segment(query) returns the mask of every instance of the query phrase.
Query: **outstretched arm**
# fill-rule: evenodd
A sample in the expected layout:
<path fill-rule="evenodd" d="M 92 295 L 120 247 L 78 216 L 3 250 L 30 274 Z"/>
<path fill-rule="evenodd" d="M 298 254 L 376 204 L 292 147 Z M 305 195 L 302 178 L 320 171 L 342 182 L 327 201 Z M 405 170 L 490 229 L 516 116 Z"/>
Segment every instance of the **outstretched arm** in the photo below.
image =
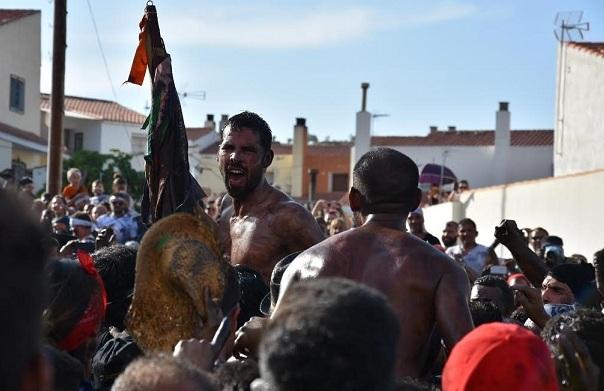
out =
<path fill-rule="evenodd" d="M 510 251 L 523 273 L 534 287 L 540 287 L 549 270 L 545 264 L 526 244 L 522 233 L 518 228 L 514 220 L 503 220 L 501 224 L 495 230 L 495 237 Z"/>

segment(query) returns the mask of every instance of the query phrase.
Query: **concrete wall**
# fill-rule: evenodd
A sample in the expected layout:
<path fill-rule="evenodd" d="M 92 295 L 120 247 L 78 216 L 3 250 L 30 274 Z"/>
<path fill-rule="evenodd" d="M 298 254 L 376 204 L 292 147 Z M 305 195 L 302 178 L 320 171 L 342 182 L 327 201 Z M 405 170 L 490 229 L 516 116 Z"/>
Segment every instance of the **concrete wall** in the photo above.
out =
<path fill-rule="evenodd" d="M 563 73 L 558 72 L 556 116 L 555 149 L 554 159 L 556 176 L 604 168 L 604 109 L 604 56 L 598 56 L 567 45 L 559 52 L 558 70 L 562 67 Z"/>
<path fill-rule="evenodd" d="M 40 77 L 41 55 L 41 13 L 37 13 L 0 26 L 0 47 L 2 51 L 0 65 L 0 121 L 20 129 L 40 135 L 39 119 L 40 101 Z M 24 113 L 13 112 L 9 109 L 10 97 L 10 78 L 11 74 L 25 80 L 25 92 Z"/>
<path fill-rule="evenodd" d="M 580 174 L 516 183 L 474 190 L 469 193 L 462 210 L 465 209 L 465 216 L 473 219 L 477 224 L 480 233 L 477 242 L 488 245 L 493 241 L 494 228 L 503 219 L 514 219 L 520 228 L 542 226 L 551 234 L 563 237 L 566 254 L 580 253 L 590 259 L 595 251 L 604 248 L 601 225 L 604 220 L 604 210 L 601 206 L 604 192 L 604 169 Z M 458 219 L 461 215 L 452 213 L 455 207 L 450 204 L 444 204 L 424 209 L 426 226 L 435 235 L 439 236 L 447 220 Z M 497 249 L 501 255 L 501 246 Z"/>

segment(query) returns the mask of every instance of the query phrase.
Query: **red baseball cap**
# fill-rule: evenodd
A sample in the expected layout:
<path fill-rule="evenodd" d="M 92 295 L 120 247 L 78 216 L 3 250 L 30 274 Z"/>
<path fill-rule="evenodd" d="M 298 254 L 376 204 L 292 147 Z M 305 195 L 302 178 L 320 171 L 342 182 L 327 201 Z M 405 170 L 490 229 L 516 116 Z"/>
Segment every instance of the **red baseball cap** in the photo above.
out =
<path fill-rule="evenodd" d="M 495 322 L 483 325 L 468 333 L 453 349 L 444 369 L 442 383 L 443 391 L 455 391 L 486 390 L 497 391 L 501 390 L 530 391 L 537 390 L 558 391 L 558 384 L 554 362 L 546 345 L 542 340 L 530 331 L 518 325 Z"/>

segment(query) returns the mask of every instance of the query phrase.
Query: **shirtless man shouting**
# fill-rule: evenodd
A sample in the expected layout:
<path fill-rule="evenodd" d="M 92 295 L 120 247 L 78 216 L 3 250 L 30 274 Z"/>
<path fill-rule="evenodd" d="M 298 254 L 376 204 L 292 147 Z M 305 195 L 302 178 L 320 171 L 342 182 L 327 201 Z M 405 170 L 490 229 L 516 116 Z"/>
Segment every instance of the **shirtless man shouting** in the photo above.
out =
<path fill-rule="evenodd" d="M 221 173 L 227 190 L 233 201 L 233 209 L 230 219 L 221 219 L 221 236 L 231 263 L 245 265 L 259 272 L 268 286 L 270 280 L 271 272 L 278 261 L 288 254 L 306 249 L 322 240 L 323 236 L 319 226 L 309 212 L 285 194 L 271 186 L 265 179 L 265 172 L 272 162 L 274 154 L 271 149 L 272 133 L 268 124 L 257 113 L 243 112 L 230 118 L 221 133 L 221 141 L 217 157 Z"/>
<path fill-rule="evenodd" d="M 418 378 L 431 366 L 429 350 L 431 336 L 436 325 L 449 351 L 473 326 L 468 306 L 470 289 L 468 279 L 463 269 L 451 259 L 420 239 L 407 232 L 405 223 L 409 212 L 417 209 L 422 194 L 418 188 L 418 171 L 414 161 L 401 153 L 385 147 L 365 154 L 355 166 L 353 173 L 353 186 L 348 194 L 352 211 L 360 211 L 364 217 L 364 224 L 360 227 L 333 236 L 303 252 L 293 262 L 282 277 L 280 298 L 294 281 L 325 276 L 338 276 L 364 283 L 382 292 L 387 298 L 399 320 L 401 328 L 397 349 L 396 373 L 398 377 L 407 376 Z M 280 311 L 278 301 L 274 313 Z"/>

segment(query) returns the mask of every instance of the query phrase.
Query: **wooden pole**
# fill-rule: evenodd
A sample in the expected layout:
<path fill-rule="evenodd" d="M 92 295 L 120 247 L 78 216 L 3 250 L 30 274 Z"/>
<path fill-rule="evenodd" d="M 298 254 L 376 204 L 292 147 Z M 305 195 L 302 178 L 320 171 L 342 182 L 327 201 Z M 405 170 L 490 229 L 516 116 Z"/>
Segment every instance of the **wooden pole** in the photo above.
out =
<path fill-rule="evenodd" d="M 64 92 L 65 70 L 66 33 L 67 0 L 54 0 L 53 49 L 52 79 L 51 102 L 51 113 L 50 132 L 48 142 L 47 169 L 47 192 L 54 194 L 61 193 L 62 175 L 63 128 L 64 110 Z"/>

